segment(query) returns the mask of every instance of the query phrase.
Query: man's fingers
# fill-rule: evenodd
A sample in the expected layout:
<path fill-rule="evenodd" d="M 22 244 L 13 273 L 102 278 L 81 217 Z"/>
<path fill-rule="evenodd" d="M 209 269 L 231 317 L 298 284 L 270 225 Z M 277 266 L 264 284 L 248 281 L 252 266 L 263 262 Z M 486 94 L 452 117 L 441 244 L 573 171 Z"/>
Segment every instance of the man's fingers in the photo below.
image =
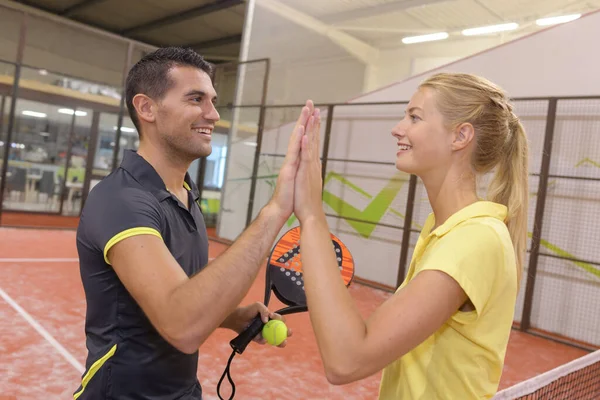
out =
<path fill-rule="evenodd" d="M 308 118 L 312 115 L 314 111 L 314 106 L 310 99 L 302 109 L 300 114 L 294 127 L 294 131 L 295 133 L 297 129 L 302 126 L 306 127 L 307 121 L 308 123 Z"/>
<path fill-rule="evenodd" d="M 309 110 L 309 115 L 312 115 L 314 111 L 314 104 L 312 100 L 307 100 L 306 105 L 306 106 Z"/>
<path fill-rule="evenodd" d="M 310 161 L 310 152 L 309 139 L 307 135 L 303 135 L 301 139 L 302 140 L 301 145 L 300 158 L 301 162 L 306 162 Z"/>
<path fill-rule="evenodd" d="M 257 304 L 258 310 L 261 316 L 261 320 L 266 324 L 269 320 L 269 318 L 271 314 L 267 307 L 262 303 L 258 302 Z"/>
<path fill-rule="evenodd" d="M 293 129 L 289 142 L 287 152 L 288 154 L 293 151 L 293 146 L 304 133 L 308 119 L 310 116 L 309 107 L 303 107 L 299 117 Z"/>
<path fill-rule="evenodd" d="M 302 126 L 297 129 L 292 136 L 289 144 L 288 151 L 285 158 L 286 162 L 292 163 L 296 162 L 299 156 L 301 147 L 301 142 L 303 137 L 305 136 L 304 133 L 305 128 Z"/>
<path fill-rule="evenodd" d="M 308 100 L 305 105 L 302 109 L 299 117 L 294 127 L 290 140 L 287 153 L 286 158 L 291 161 L 296 161 L 296 158 L 300 150 L 301 143 L 301 139 L 308 130 L 307 126 L 311 117 L 315 111 L 313 102 L 310 100 Z"/>
<path fill-rule="evenodd" d="M 314 112 L 314 105 L 312 101 L 308 100 L 305 105 L 302 109 L 297 121 L 294 127 L 294 133 L 302 126 L 306 127 L 308 120 L 310 117 Z"/>

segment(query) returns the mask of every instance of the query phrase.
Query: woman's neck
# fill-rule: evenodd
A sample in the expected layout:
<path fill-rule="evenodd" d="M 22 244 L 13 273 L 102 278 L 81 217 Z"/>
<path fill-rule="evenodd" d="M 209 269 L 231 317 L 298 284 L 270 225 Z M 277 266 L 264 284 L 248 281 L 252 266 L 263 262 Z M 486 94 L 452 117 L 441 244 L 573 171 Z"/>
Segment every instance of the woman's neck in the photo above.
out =
<path fill-rule="evenodd" d="M 423 180 L 435 218 L 435 222 L 432 231 L 441 225 L 454 214 L 460 210 L 480 200 L 477 195 L 475 177 L 471 174 L 454 174 L 450 171 L 437 177 L 427 177 Z"/>

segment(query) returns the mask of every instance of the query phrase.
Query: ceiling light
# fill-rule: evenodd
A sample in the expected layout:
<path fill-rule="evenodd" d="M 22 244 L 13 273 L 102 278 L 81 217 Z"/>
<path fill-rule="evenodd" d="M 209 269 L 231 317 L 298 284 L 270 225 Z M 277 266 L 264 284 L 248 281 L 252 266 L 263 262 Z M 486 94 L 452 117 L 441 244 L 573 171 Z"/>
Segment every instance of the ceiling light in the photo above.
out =
<path fill-rule="evenodd" d="M 546 26 L 564 23 L 570 22 L 577 19 L 581 17 L 581 14 L 570 14 L 572 15 L 568 15 L 552 17 L 544 18 L 536 20 L 536 24 L 539 26 Z"/>
<path fill-rule="evenodd" d="M 253 142 L 243 142 L 245 145 L 255 147 L 257 146 L 257 143 Z"/>
<path fill-rule="evenodd" d="M 416 36 L 402 38 L 402 42 L 406 44 L 411 44 L 416 43 L 433 41 L 446 39 L 449 37 L 448 33 L 444 32 L 438 32 L 440 33 L 436 33 Z"/>
<path fill-rule="evenodd" d="M 21 112 L 24 115 L 39 118 L 46 118 L 47 116 L 47 114 L 39 112 L 25 110 Z"/>
<path fill-rule="evenodd" d="M 63 114 L 72 115 L 75 113 L 76 116 L 86 116 L 87 114 L 87 112 L 81 111 L 75 111 L 72 109 L 71 109 L 62 108 L 58 110 L 58 112 Z"/>
<path fill-rule="evenodd" d="M 502 24 L 473 28 L 462 30 L 462 34 L 466 36 L 480 35 L 485 34 L 501 32 L 517 29 L 519 25 L 516 23 L 508 23 Z"/>

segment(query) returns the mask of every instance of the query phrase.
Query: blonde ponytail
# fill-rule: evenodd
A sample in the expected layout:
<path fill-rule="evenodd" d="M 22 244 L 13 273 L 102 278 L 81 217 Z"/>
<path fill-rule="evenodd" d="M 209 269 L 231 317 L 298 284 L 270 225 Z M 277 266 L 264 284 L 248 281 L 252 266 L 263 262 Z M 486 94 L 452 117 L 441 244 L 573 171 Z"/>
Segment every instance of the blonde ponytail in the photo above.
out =
<path fill-rule="evenodd" d="M 508 209 L 507 226 L 514 246 L 517 263 L 517 272 L 518 282 L 520 282 L 524 265 L 527 242 L 527 231 L 529 198 L 528 171 L 528 144 L 524 128 L 519 120 L 511 111 L 509 126 L 510 133 L 503 153 L 503 158 L 498 166 L 488 189 L 488 200 L 506 205 Z"/>

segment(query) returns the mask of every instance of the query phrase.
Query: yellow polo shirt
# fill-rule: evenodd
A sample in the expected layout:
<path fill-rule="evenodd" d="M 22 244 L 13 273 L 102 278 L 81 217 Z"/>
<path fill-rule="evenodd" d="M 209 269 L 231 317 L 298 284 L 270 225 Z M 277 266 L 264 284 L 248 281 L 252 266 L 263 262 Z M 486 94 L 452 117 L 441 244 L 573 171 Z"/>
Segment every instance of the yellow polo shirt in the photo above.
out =
<path fill-rule="evenodd" d="M 383 372 L 379 400 L 454 400 L 489 399 L 496 393 L 503 368 L 505 353 L 513 321 L 517 290 L 517 275 L 515 253 L 508 230 L 504 222 L 508 209 L 502 205 L 486 201 L 479 201 L 464 208 L 453 215 L 442 225 L 430 232 L 435 223 L 433 213 L 428 217 L 417 242 L 406 279 L 397 290 L 401 289 L 422 270 L 439 270 L 445 272 L 459 283 L 475 307 L 475 311 L 465 312 L 457 311 L 440 329 L 408 353 L 386 367 Z"/>

